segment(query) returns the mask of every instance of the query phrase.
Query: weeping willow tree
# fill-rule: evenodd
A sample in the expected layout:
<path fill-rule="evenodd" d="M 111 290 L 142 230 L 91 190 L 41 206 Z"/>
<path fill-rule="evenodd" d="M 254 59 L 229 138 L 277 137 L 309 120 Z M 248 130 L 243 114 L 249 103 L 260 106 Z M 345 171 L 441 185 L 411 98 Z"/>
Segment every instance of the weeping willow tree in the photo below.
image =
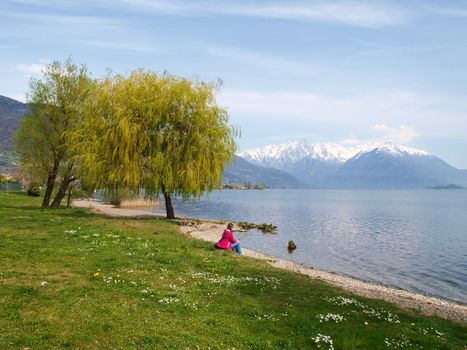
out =
<path fill-rule="evenodd" d="M 22 168 L 37 182 L 46 184 L 45 193 L 42 204 L 42 208 L 58 208 L 70 184 L 76 179 L 75 172 L 76 164 L 71 152 L 72 145 L 69 135 L 72 131 L 79 127 L 82 116 L 82 108 L 85 103 L 92 81 L 85 66 L 78 67 L 70 58 L 63 63 L 56 61 L 49 64 L 44 69 L 42 79 L 31 79 L 28 96 L 29 112 L 23 120 L 19 129 L 14 137 L 15 149 L 19 157 Z M 55 196 L 51 204 L 50 203 L 54 191 Z"/>
<path fill-rule="evenodd" d="M 236 149 L 235 138 L 238 130 L 228 125 L 228 116 L 225 110 L 217 105 L 215 97 L 217 85 L 183 79 L 169 74 L 158 75 L 152 72 L 135 71 L 129 77 L 117 76 L 106 78 L 96 85 L 91 97 L 87 104 L 83 128 L 77 135 L 76 145 L 79 156 L 79 171 L 86 183 L 93 187 L 115 192 L 122 188 L 131 189 L 136 192 L 142 190 L 149 196 L 163 194 L 166 206 L 167 218 L 175 218 L 172 202 L 172 196 L 179 196 L 184 198 L 199 197 L 204 193 L 220 186 L 224 165 L 232 159 Z"/>

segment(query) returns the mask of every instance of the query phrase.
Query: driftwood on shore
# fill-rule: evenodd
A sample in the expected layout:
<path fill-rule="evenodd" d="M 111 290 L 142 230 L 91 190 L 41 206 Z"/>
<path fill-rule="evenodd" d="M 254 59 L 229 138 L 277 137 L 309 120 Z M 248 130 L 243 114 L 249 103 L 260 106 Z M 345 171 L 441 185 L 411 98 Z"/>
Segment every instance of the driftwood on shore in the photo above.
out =
<path fill-rule="evenodd" d="M 263 223 L 261 224 L 257 224 L 245 222 L 239 222 L 237 225 L 242 229 L 244 230 L 257 229 L 263 232 L 264 233 L 276 233 L 277 227 L 272 224 Z"/>

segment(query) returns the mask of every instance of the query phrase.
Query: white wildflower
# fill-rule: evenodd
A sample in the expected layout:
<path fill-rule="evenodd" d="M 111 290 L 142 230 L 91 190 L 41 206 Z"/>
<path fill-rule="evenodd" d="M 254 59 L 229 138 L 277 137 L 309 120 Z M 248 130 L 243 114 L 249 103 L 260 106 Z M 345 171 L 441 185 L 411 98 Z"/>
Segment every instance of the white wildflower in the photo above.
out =
<path fill-rule="evenodd" d="M 345 319 L 342 315 L 329 313 L 325 315 L 321 314 L 317 315 L 317 316 L 320 320 L 320 322 L 327 322 L 331 320 L 337 323 L 339 323 L 345 320 Z"/>
<path fill-rule="evenodd" d="M 330 336 L 325 335 L 318 333 L 318 335 L 312 339 L 315 341 L 315 342 L 318 348 L 321 348 L 322 345 L 327 347 L 325 348 L 329 350 L 334 350 L 333 341 Z"/>
<path fill-rule="evenodd" d="M 159 303 L 166 304 L 171 304 L 180 302 L 180 299 L 179 299 L 175 297 L 166 297 L 161 299 L 160 298 Z"/>

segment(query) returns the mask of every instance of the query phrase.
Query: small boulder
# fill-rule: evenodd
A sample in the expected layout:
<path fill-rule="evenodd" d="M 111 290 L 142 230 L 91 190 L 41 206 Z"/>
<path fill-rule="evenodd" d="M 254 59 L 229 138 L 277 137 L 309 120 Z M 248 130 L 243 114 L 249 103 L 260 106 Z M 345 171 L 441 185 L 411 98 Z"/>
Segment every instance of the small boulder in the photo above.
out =
<path fill-rule="evenodd" d="M 290 252 L 296 249 L 297 248 L 294 242 L 294 240 L 293 242 L 292 240 L 288 242 L 288 248 L 289 252 Z"/>

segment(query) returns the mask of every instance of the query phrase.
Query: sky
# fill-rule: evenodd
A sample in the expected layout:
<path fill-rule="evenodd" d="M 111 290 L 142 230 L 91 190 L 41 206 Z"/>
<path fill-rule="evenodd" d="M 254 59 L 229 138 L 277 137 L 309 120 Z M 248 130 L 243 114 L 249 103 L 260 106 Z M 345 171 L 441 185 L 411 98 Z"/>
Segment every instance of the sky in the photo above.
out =
<path fill-rule="evenodd" d="M 30 78 L 40 78 L 42 68 L 53 60 L 63 61 L 70 55 L 77 64 L 85 63 L 95 78 L 104 75 L 108 68 L 117 73 L 126 74 L 139 68 L 160 72 L 168 71 L 177 75 L 211 82 L 221 78 L 224 87 L 218 92 L 218 103 L 228 110 L 231 123 L 241 128 L 241 136 L 238 140 L 240 150 L 299 140 L 315 143 L 327 142 L 350 146 L 365 142 L 388 141 L 429 151 L 456 167 L 467 169 L 467 1 L 377 1 L 298 0 L 294 1 L 124 0 L 83 0 L 79 1 L 49 0 L 0 0 L 0 94 L 25 101 Z"/>

